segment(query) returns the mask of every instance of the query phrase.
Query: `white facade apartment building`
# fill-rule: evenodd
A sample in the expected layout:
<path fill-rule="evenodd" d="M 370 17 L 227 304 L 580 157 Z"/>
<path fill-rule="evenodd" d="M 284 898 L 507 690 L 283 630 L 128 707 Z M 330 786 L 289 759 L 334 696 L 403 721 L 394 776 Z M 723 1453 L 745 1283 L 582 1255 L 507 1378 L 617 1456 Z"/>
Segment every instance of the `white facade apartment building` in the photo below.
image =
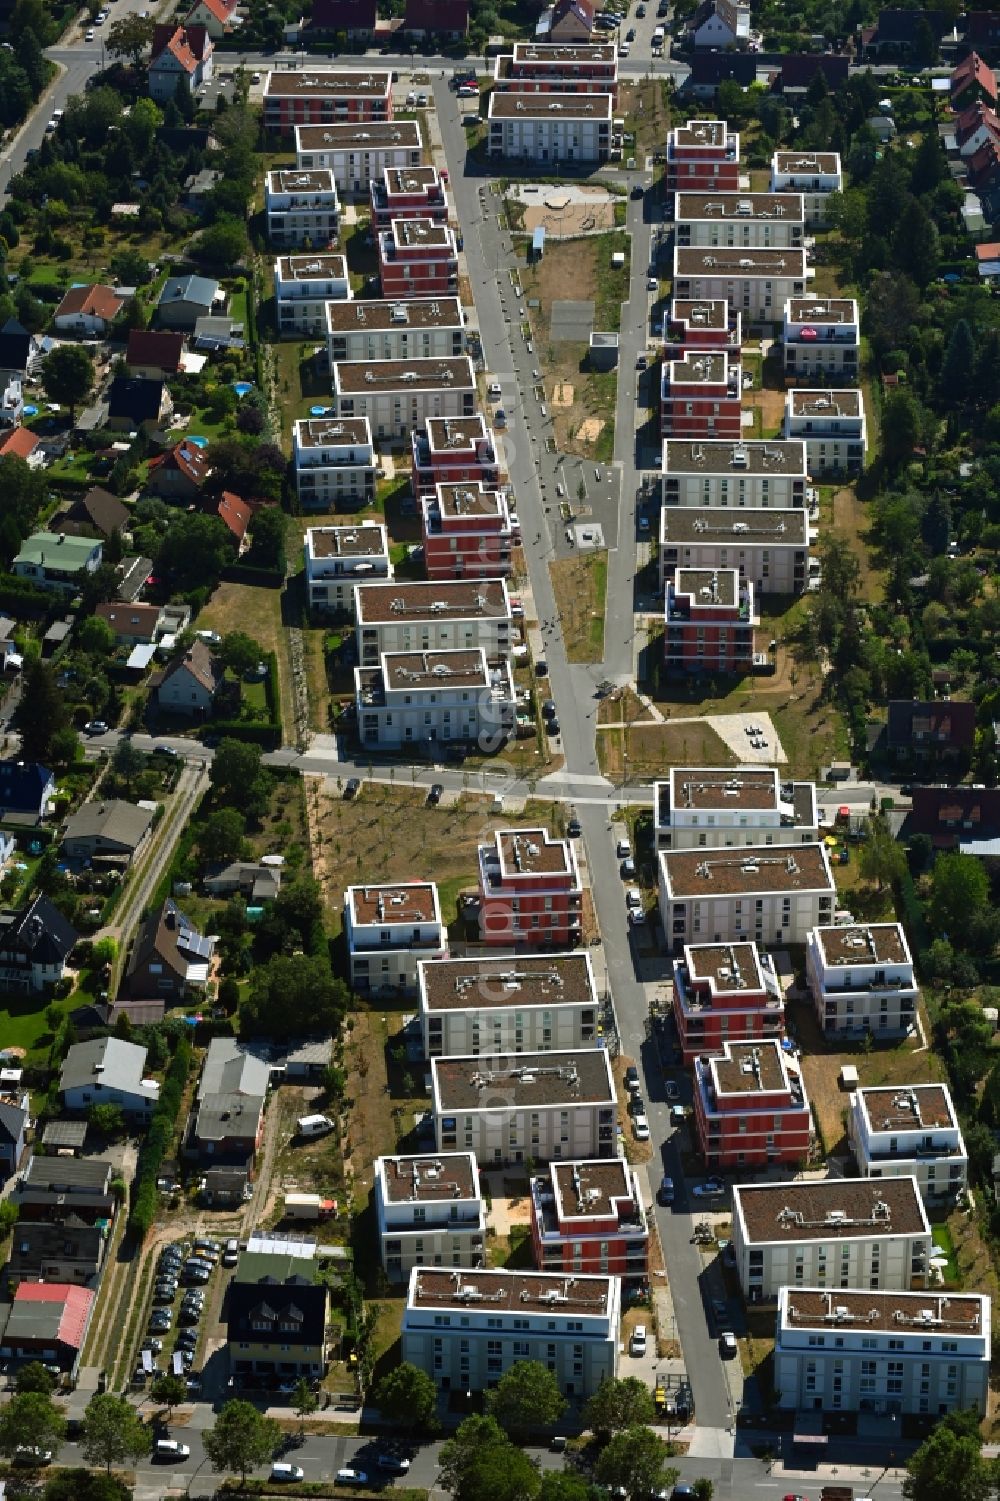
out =
<path fill-rule="evenodd" d="M 815 783 L 783 781 L 776 769 L 760 767 L 713 768 L 672 767 L 668 778 L 654 784 L 655 841 L 657 850 L 813 844 L 819 837 L 820 822 Z"/>
<path fill-rule="evenodd" d="M 490 663 L 507 660 L 517 639 L 506 582 L 502 579 L 359 584 L 354 594 L 358 660 L 361 666 L 377 666 L 383 653 L 483 648 Z"/>
<path fill-rule="evenodd" d="M 299 168 L 330 168 L 340 194 L 353 198 L 369 198 L 372 180 L 381 181 L 387 168 L 408 168 L 422 165 L 423 145 L 419 124 L 411 119 L 295 126 L 296 161 Z"/>
<path fill-rule="evenodd" d="M 538 1361 L 553 1373 L 566 1397 L 584 1399 L 618 1374 L 621 1292 L 619 1277 L 493 1270 L 453 1271 L 419 1267 L 412 1269 L 402 1328 L 402 1359 L 431 1374 L 440 1389 L 463 1392 L 490 1390 L 512 1364 L 528 1359 Z"/>
<path fill-rule="evenodd" d="M 729 248 L 705 249 L 674 245 L 674 295 L 679 299 L 724 297 L 747 318 L 765 322 L 779 322 L 786 300 L 804 295 L 812 272 L 806 262 L 806 250 L 799 248 L 742 250 Z"/>
<path fill-rule="evenodd" d="M 374 502 L 376 490 L 377 457 L 367 417 L 343 418 L 322 417 L 299 420 L 293 424 L 293 458 L 297 496 L 301 510 L 308 512 L 323 512 L 364 507 Z"/>
<path fill-rule="evenodd" d="M 488 153 L 491 158 L 517 158 L 539 163 L 608 161 L 610 154 L 613 107 L 611 94 L 525 94 L 493 91 L 490 95 L 488 115 Z"/>
<path fill-rule="evenodd" d="M 417 881 L 378 885 L 357 885 L 348 887 L 344 896 L 343 923 L 349 958 L 351 987 L 356 991 L 374 995 L 416 991 L 418 961 L 422 959 L 443 959 L 448 953 L 448 938 L 435 883 Z"/>
<path fill-rule="evenodd" d="M 860 1088 L 853 1093 L 848 1121 L 848 1136 L 861 1172 L 884 1183 L 895 1177 L 913 1174 L 926 1202 L 952 1201 L 968 1185 L 968 1156 L 949 1088 L 938 1083 L 903 1085 L 892 1088 Z"/>
<path fill-rule="evenodd" d="M 385 525 L 365 522 L 354 526 L 342 525 L 309 528 L 305 535 L 304 552 L 307 594 L 310 609 L 322 612 L 351 614 L 354 606 L 354 585 L 361 580 L 392 578 L 393 574 Z"/>
<path fill-rule="evenodd" d="M 850 383 L 858 378 L 860 353 L 860 327 L 858 303 L 855 299 L 827 298 L 812 296 L 789 296 L 784 308 L 783 339 L 784 375 L 821 382 L 824 378 Z"/>
<path fill-rule="evenodd" d="M 435 1058 L 430 1059 L 436 1144 L 439 1150 L 472 1150 L 481 1167 L 511 1163 L 615 1157 L 616 1149 L 616 1094 L 607 1049 L 593 1047 L 580 1050 Z"/>
<path fill-rule="evenodd" d="M 774 193 L 802 195 L 806 223 L 812 226 L 826 224 L 830 193 L 842 191 L 843 183 L 840 157 L 838 153 L 779 150 L 772 155 L 770 190 Z"/>
<path fill-rule="evenodd" d="M 804 212 L 801 195 L 764 193 L 711 193 L 677 192 L 674 197 L 674 219 L 676 243 L 683 246 L 706 247 L 782 248 L 802 246 L 804 235 Z"/>
<path fill-rule="evenodd" d="M 325 250 L 337 238 L 339 227 L 339 200 L 332 172 L 328 169 L 309 170 L 294 168 L 266 172 L 264 200 L 268 240 L 275 247 L 316 247 Z"/>
<path fill-rule="evenodd" d="M 819 1023 L 826 1036 L 860 1036 L 869 1031 L 876 1036 L 905 1036 L 914 1025 L 918 988 L 906 936 L 901 923 L 888 922 L 845 926 L 822 926 L 809 933 L 806 940 L 806 975 Z"/>
<path fill-rule="evenodd" d="M 811 537 L 807 509 L 705 508 L 670 505 L 660 508 L 659 564 L 660 586 L 662 591 L 677 567 L 737 568 L 741 580 L 753 583 L 758 594 L 790 594 L 800 592 L 806 585 Z"/>
<path fill-rule="evenodd" d="M 326 308 L 330 301 L 348 302 L 352 296 L 350 277 L 344 255 L 327 253 L 286 256 L 275 259 L 274 280 L 278 331 L 284 337 L 297 337 L 308 334 L 321 335 L 326 325 Z"/>
<path fill-rule="evenodd" d="M 810 473 L 816 476 L 834 471 L 853 475 L 864 468 L 866 444 L 866 421 L 861 388 L 840 389 L 796 389 L 786 393 L 784 433 L 787 438 L 799 438 L 805 442 Z"/>
<path fill-rule="evenodd" d="M 811 1411 L 861 1411 L 882 1416 L 908 1414 L 938 1416 L 968 1407 L 984 1414 L 989 1390 L 991 1338 L 991 1298 L 973 1293 L 827 1291 L 784 1287 L 779 1292 L 773 1381 L 783 1409 Z"/>
<path fill-rule="evenodd" d="M 407 1280 L 414 1265 L 473 1268 L 482 1266 L 485 1254 L 486 1218 L 476 1159 L 471 1153 L 428 1154 L 381 1157 L 375 1163 L 374 1191 L 382 1267 L 392 1282 Z"/>
<path fill-rule="evenodd" d="M 471 360 L 465 355 L 460 357 L 335 363 L 332 368 L 334 412 L 339 417 L 367 417 L 375 437 L 400 440 L 409 438 L 414 429 L 421 427 L 431 418 L 452 418 L 473 416 L 477 403 L 476 379 Z"/>
<path fill-rule="evenodd" d="M 739 441 L 668 439 L 662 445 L 662 490 L 664 506 L 735 507 L 790 509 L 806 504 L 807 470 L 805 443 L 800 440 L 743 440 Z"/>
<path fill-rule="evenodd" d="M 601 1008 L 589 952 L 577 952 L 539 956 L 493 956 L 448 959 L 419 963 L 417 981 L 425 1057 L 489 1054 L 493 1055 L 569 1051 L 598 1045 Z"/>
<path fill-rule="evenodd" d="M 832 919 L 837 889 L 824 843 L 804 844 L 788 849 L 760 844 L 741 850 L 664 850 L 659 853 L 659 905 L 666 942 L 677 952 L 691 942 L 721 942 L 751 939 L 764 944 L 804 943 L 811 929 Z"/>
<path fill-rule="evenodd" d="M 331 301 L 325 308 L 327 350 L 330 367 L 340 361 L 357 363 L 415 358 L 436 358 L 463 355 L 466 349 L 465 318 L 460 300 L 452 295 L 401 300 L 356 300 L 350 306 Z"/>
<path fill-rule="evenodd" d="M 485 755 L 500 749 L 515 724 L 515 692 L 509 660 L 491 666 L 482 647 L 470 650 L 454 649 L 440 651 L 383 653 L 378 667 L 355 668 L 355 701 L 361 745 L 391 748 L 452 742 L 475 743 Z"/>
<path fill-rule="evenodd" d="M 926 1285 L 933 1248 L 931 1227 L 914 1177 L 902 1177 L 885 1182 L 840 1177 L 817 1181 L 734 1186 L 733 1193 L 733 1243 L 741 1289 L 749 1302 L 776 1300 L 780 1287 L 855 1288 L 903 1292 Z"/>

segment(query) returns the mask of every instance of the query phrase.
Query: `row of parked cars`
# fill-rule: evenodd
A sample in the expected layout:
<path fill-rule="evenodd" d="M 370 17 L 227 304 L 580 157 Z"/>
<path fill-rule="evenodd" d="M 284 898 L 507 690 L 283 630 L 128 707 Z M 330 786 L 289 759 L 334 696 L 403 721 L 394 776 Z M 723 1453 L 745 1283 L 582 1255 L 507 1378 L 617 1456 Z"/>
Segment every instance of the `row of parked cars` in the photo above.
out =
<path fill-rule="evenodd" d="M 185 1288 L 176 1311 L 177 1334 L 174 1344 L 174 1353 L 179 1356 L 186 1375 L 189 1393 L 196 1396 L 200 1390 L 200 1378 L 191 1372 L 198 1343 L 198 1327 L 204 1311 L 205 1294 L 201 1289 L 209 1280 L 221 1257 L 223 1265 L 234 1266 L 238 1258 L 238 1243 L 233 1239 L 223 1247 L 212 1239 L 198 1238 L 192 1243 L 180 1242 L 165 1246 L 158 1259 L 152 1297 L 153 1306 L 141 1352 L 148 1352 L 154 1360 L 163 1351 L 163 1339 L 174 1327 L 174 1304 L 181 1287 Z M 143 1385 L 149 1372 L 143 1366 L 140 1352 L 140 1361 L 133 1374 L 133 1385 Z M 163 1374 L 154 1364 L 153 1375 Z"/>

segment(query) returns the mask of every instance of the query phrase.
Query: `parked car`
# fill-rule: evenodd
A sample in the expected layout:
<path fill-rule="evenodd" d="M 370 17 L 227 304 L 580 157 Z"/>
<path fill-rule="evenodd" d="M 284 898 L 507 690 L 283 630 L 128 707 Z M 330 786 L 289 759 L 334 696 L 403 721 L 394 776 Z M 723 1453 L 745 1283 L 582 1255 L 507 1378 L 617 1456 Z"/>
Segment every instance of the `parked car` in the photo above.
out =
<path fill-rule="evenodd" d="M 84 733 L 90 736 L 99 736 L 108 733 L 109 725 L 103 719 L 94 719 L 86 722 L 84 726 Z"/>
<path fill-rule="evenodd" d="M 567 832 L 569 837 L 574 838 L 580 837 L 582 833 L 582 827 L 578 818 L 571 818 L 567 825 Z"/>
<path fill-rule="evenodd" d="M 636 869 L 633 857 L 628 857 L 621 861 L 620 869 L 620 873 L 623 879 L 634 879 L 636 875 Z"/>
<path fill-rule="evenodd" d="M 190 1447 L 176 1440 L 162 1439 L 156 1442 L 153 1453 L 153 1458 L 158 1461 L 173 1461 L 184 1460 L 190 1456 Z"/>
<path fill-rule="evenodd" d="M 693 1189 L 695 1197 L 708 1198 L 721 1197 L 725 1192 L 725 1186 L 721 1179 L 713 1177 L 707 1179 L 701 1184 L 696 1184 Z"/>
<path fill-rule="evenodd" d="M 657 1194 L 658 1202 L 663 1206 L 668 1206 L 674 1202 L 675 1194 L 674 1182 L 671 1177 L 665 1175 L 662 1178 Z"/>
<path fill-rule="evenodd" d="M 360 779 L 352 777 L 347 782 L 345 786 L 343 795 L 345 800 L 349 800 L 355 798 L 360 789 Z"/>
<path fill-rule="evenodd" d="M 410 1468 L 410 1462 L 408 1458 L 397 1455 L 391 1452 L 383 1452 L 378 1455 L 376 1462 L 378 1468 L 388 1473 L 400 1475 L 408 1472 Z"/>
<path fill-rule="evenodd" d="M 629 1355 L 640 1357 L 646 1354 L 648 1341 L 647 1334 L 647 1327 L 643 1324 L 637 1324 L 632 1332 L 629 1343 Z"/>
<path fill-rule="evenodd" d="M 665 1086 L 667 1101 L 675 1101 L 679 1099 L 679 1091 L 677 1083 L 673 1080 L 667 1080 Z"/>
<path fill-rule="evenodd" d="M 443 785 L 439 783 L 434 783 L 429 790 L 427 797 L 427 803 L 431 806 L 435 806 L 439 804 L 444 790 Z"/>
<path fill-rule="evenodd" d="M 335 1478 L 335 1484 L 361 1486 L 368 1484 L 368 1476 L 366 1472 L 348 1467 L 337 1470 Z"/>
<path fill-rule="evenodd" d="M 734 1358 L 738 1352 L 738 1343 L 735 1335 L 729 1331 L 723 1331 L 719 1337 L 719 1342 L 720 1352 L 723 1358 Z"/>
<path fill-rule="evenodd" d="M 284 1482 L 299 1481 L 304 1479 L 304 1471 L 301 1467 L 285 1462 L 275 1462 L 271 1464 L 270 1478 L 272 1482 Z"/>
<path fill-rule="evenodd" d="M 650 1139 L 650 1130 L 647 1118 L 644 1114 L 639 1114 L 633 1117 L 633 1133 L 637 1141 L 645 1141 Z"/>

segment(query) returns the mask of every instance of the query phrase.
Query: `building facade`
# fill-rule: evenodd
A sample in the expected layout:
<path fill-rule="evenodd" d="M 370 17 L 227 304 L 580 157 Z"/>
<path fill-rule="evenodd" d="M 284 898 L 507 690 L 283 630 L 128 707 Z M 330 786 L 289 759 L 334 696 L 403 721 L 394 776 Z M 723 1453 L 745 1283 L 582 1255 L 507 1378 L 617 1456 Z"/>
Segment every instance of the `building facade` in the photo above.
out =
<path fill-rule="evenodd" d="M 390 71 L 333 70 L 318 68 L 272 72 L 266 76 L 263 92 L 264 125 L 267 130 L 288 136 L 296 126 L 315 125 L 356 125 L 361 122 L 390 121 L 393 115 L 392 80 Z"/>
<path fill-rule="evenodd" d="M 860 329 L 858 303 L 853 299 L 790 296 L 784 306 L 783 341 L 785 377 L 851 383 L 859 377 Z"/>
<path fill-rule="evenodd" d="M 338 417 L 367 417 L 375 437 L 401 441 L 432 418 L 467 417 L 474 415 L 477 399 L 475 374 L 469 356 L 438 359 L 381 360 L 370 363 L 337 362 L 332 368 L 334 414 Z"/>
<path fill-rule="evenodd" d="M 709 250 L 675 244 L 673 272 L 674 294 L 681 299 L 727 299 L 746 319 L 769 323 L 780 322 L 786 300 L 803 297 L 812 272 L 808 269 L 805 249 L 759 249 L 744 251 L 727 248 Z"/>
<path fill-rule="evenodd" d="M 724 1043 L 722 1056 L 699 1056 L 694 1065 L 694 1113 L 698 1148 L 708 1168 L 718 1170 L 741 1170 L 748 1166 L 801 1165 L 808 1157 L 812 1127 L 810 1109 L 801 1072 L 776 1039 L 753 1043 Z"/>
<path fill-rule="evenodd" d="M 580 941 L 582 920 L 582 885 L 573 842 L 568 839 L 553 839 L 544 827 L 497 831 L 491 843 L 479 845 L 480 931 L 482 941 L 490 945 L 567 948 Z"/>
<path fill-rule="evenodd" d="M 445 224 L 448 222 L 449 206 L 445 186 L 435 165 L 406 168 L 386 168 L 380 179 L 371 181 L 370 196 L 373 230 L 376 234 L 389 229 L 393 221 L 414 218 Z"/>
<path fill-rule="evenodd" d="M 742 580 L 736 568 L 719 569 L 676 567 L 667 582 L 665 597 L 664 661 L 668 675 L 715 673 L 743 674 L 752 670 L 754 629 L 757 623 L 753 582 Z"/>
<path fill-rule="evenodd" d="M 732 508 L 667 505 L 660 511 L 659 566 L 661 585 L 664 590 L 678 567 L 717 571 L 735 566 L 741 582 L 752 581 L 758 595 L 800 593 L 805 586 L 809 561 L 810 531 L 806 508 L 786 509 L 745 508 L 736 512 Z"/>
<path fill-rule="evenodd" d="M 326 326 L 326 307 L 329 302 L 348 302 L 352 296 L 350 279 L 345 256 L 326 253 L 277 257 L 274 266 L 274 282 L 278 331 L 284 337 L 297 337 L 322 334 Z"/>
<path fill-rule="evenodd" d="M 675 349 L 687 351 L 725 352 L 731 359 L 738 360 L 742 343 L 742 318 L 739 310 L 731 308 L 726 299 L 697 300 L 673 298 L 663 317 L 663 336 L 666 357 Z"/>
<path fill-rule="evenodd" d="M 727 1042 L 751 1042 L 780 1039 L 784 1028 L 784 997 L 770 956 L 760 950 L 753 941 L 734 944 L 698 944 L 686 946 L 682 957 L 673 962 L 672 1008 L 685 1067 L 690 1065 L 703 1053 L 722 1053 Z"/>
<path fill-rule="evenodd" d="M 430 418 L 423 428 L 415 428 L 411 435 L 412 461 L 412 483 L 415 495 L 421 497 L 435 495 L 437 485 L 481 484 L 484 489 L 495 490 L 501 482 L 495 435 L 479 411 L 466 418 Z"/>
<path fill-rule="evenodd" d="M 509 576 L 513 570 L 512 552 L 517 538 L 506 495 L 502 490 L 486 489 L 479 480 L 436 485 L 433 495 L 423 495 L 420 500 L 425 570 L 429 579 L 485 579 Z"/>
<path fill-rule="evenodd" d="M 943 1084 L 916 1084 L 890 1088 L 860 1088 L 852 1095 L 848 1120 L 848 1138 L 862 1174 L 884 1181 L 913 1174 L 925 1201 L 936 1205 L 953 1200 L 968 1186 L 968 1156 L 949 1088 Z"/>
<path fill-rule="evenodd" d="M 660 852 L 660 912 L 666 941 L 679 953 L 688 942 L 728 942 L 752 939 L 759 944 L 805 943 L 811 928 L 831 922 L 837 894 L 826 845 L 818 842 L 786 849 L 758 844 L 742 850 L 664 850 Z"/>
<path fill-rule="evenodd" d="M 537 1053 L 595 1047 L 600 1039 L 601 1010 L 590 955 L 586 951 L 540 957 L 452 958 L 418 964 L 417 980 L 421 1029 L 425 1056 Z"/>
<path fill-rule="evenodd" d="M 458 272 L 458 253 L 455 233 L 447 223 L 429 218 L 406 217 L 392 220 L 390 227 L 379 232 L 376 239 L 382 295 L 385 299 L 454 294 L 457 288 Z"/>
<path fill-rule="evenodd" d="M 371 121 L 361 124 L 295 125 L 295 149 L 297 166 L 302 169 L 327 168 L 331 169 L 339 194 L 348 199 L 369 198 L 372 181 L 380 181 L 388 169 L 408 171 L 422 165 L 423 143 L 419 124 L 412 120 L 394 120 L 386 122 Z"/>
<path fill-rule="evenodd" d="M 664 440 L 662 452 L 663 500 L 665 506 L 734 507 L 787 509 L 801 507 L 806 501 L 807 475 L 805 444 L 800 440 L 783 441 L 745 440 L 737 442 Z"/>
<path fill-rule="evenodd" d="M 606 93 L 617 103 L 618 67 L 617 49 L 612 42 L 570 43 L 556 44 L 545 42 L 519 41 L 514 43 L 511 54 L 499 54 L 494 65 L 493 91 L 527 94 Z"/>
<path fill-rule="evenodd" d="M 436 883 L 413 881 L 384 885 L 349 886 L 345 892 L 343 920 L 349 959 L 351 988 L 357 992 L 372 995 L 410 993 L 416 990 L 418 960 L 444 959 L 448 952 L 448 935 L 442 916 Z"/>
<path fill-rule="evenodd" d="M 360 666 L 377 666 L 383 653 L 483 648 L 490 663 L 502 662 L 510 656 L 516 637 L 507 585 L 502 578 L 476 581 L 397 582 L 356 586 L 354 615 Z"/>
<path fill-rule="evenodd" d="M 306 247 L 327 250 L 336 240 L 339 228 L 339 201 L 332 173 L 329 169 L 294 169 L 273 170 L 265 175 L 265 211 L 268 239 L 273 247 Z"/>
<path fill-rule="evenodd" d="M 778 150 L 772 156 L 770 189 L 772 193 L 801 195 L 806 222 L 811 226 L 826 224 L 830 193 L 842 191 L 843 181 L 839 154 L 831 152 L 810 152 Z"/>
<path fill-rule="evenodd" d="M 804 238 L 804 210 L 801 195 L 766 193 L 737 193 L 715 192 L 707 194 L 677 191 L 674 200 L 675 237 L 678 245 L 700 247 L 784 248 L 801 246 Z"/>
<path fill-rule="evenodd" d="M 459 297 L 453 295 L 433 298 L 409 298 L 400 301 L 358 300 L 347 306 L 328 301 L 325 311 L 328 358 L 331 366 L 336 362 L 363 363 L 387 360 L 442 358 L 463 355 L 466 349 L 465 317 Z"/>
<path fill-rule="evenodd" d="M 685 125 L 674 127 L 668 135 L 665 185 L 668 190 L 721 193 L 737 193 L 740 185 L 740 143 L 738 133 L 730 131 L 725 120 L 689 120 Z"/>
<path fill-rule="evenodd" d="M 660 436 L 687 440 L 714 439 L 739 441 L 742 433 L 742 370 L 738 361 L 732 361 L 726 352 L 686 351 L 677 358 L 665 358 L 661 367 L 660 408 Z"/>
<path fill-rule="evenodd" d="M 488 152 L 491 159 L 519 159 L 541 164 L 554 165 L 561 162 L 607 162 L 611 156 L 612 99 L 610 94 L 547 93 L 543 96 L 491 91 L 488 112 Z"/>
<path fill-rule="evenodd" d="M 382 653 L 378 667 L 355 668 L 355 701 L 361 746 L 397 747 L 455 742 L 474 743 L 484 755 L 493 753 L 504 744 L 515 724 L 515 692 L 509 660 L 491 666 L 482 647 L 471 649 Z"/>
<path fill-rule="evenodd" d="M 637 1172 L 623 1157 L 608 1160 L 550 1163 L 548 1172 L 531 1178 L 531 1228 L 536 1267 L 548 1273 L 616 1275 L 629 1283 L 646 1284 L 649 1267 L 649 1226 Z"/>
<path fill-rule="evenodd" d="M 815 783 L 782 781 L 776 769 L 763 767 L 711 768 L 672 767 L 668 779 L 655 783 L 654 810 L 656 849 L 688 849 L 813 843 L 818 839 L 819 816 Z"/>
<path fill-rule="evenodd" d="M 324 512 L 357 509 L 374 503 L 376 489 L 377 459 L 368 419 L 364 417 L 333 419 L 325 417 L 301 419 L 293 424 L 293 459 L 297 497 L 301 509 L 306 512 Z"/>
<path fill-rule="evenodd" d="M 482 1267 L 485 1258 L 486 1218 L 476 1159 L 472 1153 L 457 1152 L 411 1156 L 378 1157 L 375 1164 L 374 1195 L 382 1266 L 391 1282 L 408 1281 L 414 1266 L 457 1267 L 471 1269 Z"/>
<path fill-rule="evenodd" d="M 863 1036 L 867 1031 L 877 1036 L 905 1036 L 913 1029 L 919 989 L 905 933 L 900 923 L 816 927 L 806 938 L 806 977 L 820 1026 L 828 1036 Z"/>
<path fill-rule="evenodd" d="M 855 389 L 801 389 L 789 391 L 786 396 L 784 433 L 787 438 L 800 438 L 805 442 L 810 473 L 816 476 L 832 473 L 855 474 L 864 468 L 866 444 L 866 423 L 862 391 Z"/>
<path fill-rule="evenodd" d="M 389 579 L 393 575 L 385 524 L 365 522 L 358 525 L 312 527 L 307 530 L 304 545 L 307 596 L 310 609 L 318 612 L 351 615 L 354 607 L 354 587 L 360 580 Z"/>

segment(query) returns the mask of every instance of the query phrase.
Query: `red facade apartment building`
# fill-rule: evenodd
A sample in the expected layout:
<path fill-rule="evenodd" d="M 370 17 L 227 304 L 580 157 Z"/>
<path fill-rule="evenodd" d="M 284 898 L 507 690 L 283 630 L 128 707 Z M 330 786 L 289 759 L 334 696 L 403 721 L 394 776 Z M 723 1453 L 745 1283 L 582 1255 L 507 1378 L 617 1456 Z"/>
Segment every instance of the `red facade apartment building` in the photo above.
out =
<path fill-rule="evenodd" d="M 685 439 L 716 438 L 739 441 L 742 435 L 742 371 L 738 360 L 732 360 L 727 352 L 685 351 L 676 358 L 664 360 L 661 369 L 661 436 Z"/>
<path fill-rule="evenodd" d="M 754 613 L 754 584 L 741 579 L 737 568 L 719 568 L 677 567 L 666 588 L 665 613 L 664 660 L 669 674 L 748 673 L 752 668 L 754 628 L 758 622 Z"/>
<path fill-rule="evenodd" d="M 512 551 L 516 537 L 506 498 L 502 491 L 485 489 L 479 481 L 436 485 L 434 493 L 421 498 L 422 526 L 425 569 L 429 579 L 483 578 L 509 576 L 512 571 Z"/>
<path fill-rule="evenodd" d="M 393 219 L 390 228 L 378 234 L 377 241 L 382 295 L 387 298 L 454 293 L 457 287 L 458 253 L 454 231 L 446 224 L 423 218 Z"/>
<path fill-rule="evenodd" d="M 422 219 L 436 223 L 447 223 L 449 208 L 445 187 L 437 168 L 432 166 L 386 167 L 380 179 L 373 179 L 370 188 L 373 232 L 390 231 L 393 220 Z"/>
<path fill-rule="evenodd" d="M 413 491 L 419 497 L 434 495 L 437 484 L 480 483 L 487 489 L 495 489 L 499 483 L 499 469 L 495 436 L 480 412 L 469 417 L 428 419 L 425 428 L 414 428 L 411 438 Z"/>
<path fill-rule="evenodd" d="M 664 319 L 663 333 L 666 359 L 676 358 L 678 351 L 692 352 L 697 351 L 727 354 L 732 360 L 738 360 L 742 345 L 741 311 L 733 308 L 726 298 L 710 299 L 684 299 L 674 298 Z"/>
<path fill-rule="evenodd" d="M 480 934 L 485 944 L 509 946 L 519 944 L 532 948 L 569 948 L 580 941 L 582 922 L 582 885 L 572 840 L 553 839 L 543 827 L 496 831 L 493 842 L 479 846 Z"/>
<path fill-rule="evenodd" d="M 269 72 L 265 81 L 263 96 L 264 124 L 267 130 L 290 135 L 296 125 L 385 121 L 393 119 L 392 76 L 390 71 L 360 70 L 332 70 L 304 66 L 302 70 Z"/>
<path fill-rule="evenodd" d="M 810 1110 L 801 1073 L 775 1039 L 756 1043 L 725 1043 L 722 1057 L 701 1055 L 694 1063 L 694 1113 L 699 1149 L 709 1169 L 730 1170 L 750 1165 L 797 1164 L 805 1160 L 809 1152 L 811 1123 Z"/>
<path fill-rule="evenodd" d="M 747 1042 L 778 1039 L 783 1035 L 784 998 L 770 956 L 760 951 L 755 942 L 688 944 L 673 965 L 673 1011 L 685 1067 L 703 1053 L 722 1053 L 727 1042 Z"/>
<path fill-rule="evenodd" d="M 738 192 L 739 188 L 740 160 L 739 134 L 728 130 L 727 122 L 719 120 L 689 120 L 686 125 L 678 126 L 671 130 L 668 137 L 665 185 L 668 190 L 688 191 L 697 190 Z"/>
<path fill-rule="evenodd" d="M 617 46 L 612 42 L 562 43 L 520 41 L 514 44 L 512 53 L 498 55 L 494 68 L 494 90 L 519 93 L 609 93 L 617 106 L 618 80 Z"/>
<path fill-rule="evenodd" d="M 602 1273 L 645 1282 L 649 1270 L 649 1231 L 635 1169 L 624 1158 L 550 1163 L 547 1171 L 531 1179 L 531 1226 L 536 1268 L 545 1272 Z"/>

